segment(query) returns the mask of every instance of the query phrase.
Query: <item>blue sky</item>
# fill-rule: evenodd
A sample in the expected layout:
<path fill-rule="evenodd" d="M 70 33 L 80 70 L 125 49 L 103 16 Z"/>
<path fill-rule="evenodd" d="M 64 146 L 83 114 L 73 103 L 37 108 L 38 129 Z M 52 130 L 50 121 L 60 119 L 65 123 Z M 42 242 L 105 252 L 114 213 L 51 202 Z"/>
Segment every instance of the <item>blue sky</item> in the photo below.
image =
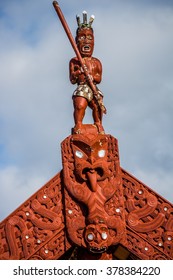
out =
<path fill-rule="evenodd" d="M 154 1 L 117 0 L 113 1 L 91 0 L 86 1 L 72 0 L 64 0 L 59 2 L 74 35 L 76 28 L 75 16 L 86 9 L 89 15 L 94 14 L 96 18 L 93 26 L 95 31 L 95 48 L 94 55 L 102 60 L 103 68 L 103 80 L 99 88 L 105 93 L 104 101 L 108 111 L 103 121 L 105 131 L 118 139 L 119 143 L 121 166 L 154 190 L 173 203 L 173 149 L 172 145 L 173 133 L 173 60 L 172 52 L 173 46 L 173 1 Z M 71 95 L 75 88 L 68 80 L 68 62 L 74 54 L 53 8 L 51 0 L 11 0 L 5 1 L 1 0 L 0 5 L 0 129 L 0 186 L 1 190 L 0 203 L 0 220 L 4 218 L 14 210 L 52 177 L 61 170 L 60 142 L 69 135 L 73 124 Z M 91 113 L 88 109 L 85 122 L 91 122 Z"/>

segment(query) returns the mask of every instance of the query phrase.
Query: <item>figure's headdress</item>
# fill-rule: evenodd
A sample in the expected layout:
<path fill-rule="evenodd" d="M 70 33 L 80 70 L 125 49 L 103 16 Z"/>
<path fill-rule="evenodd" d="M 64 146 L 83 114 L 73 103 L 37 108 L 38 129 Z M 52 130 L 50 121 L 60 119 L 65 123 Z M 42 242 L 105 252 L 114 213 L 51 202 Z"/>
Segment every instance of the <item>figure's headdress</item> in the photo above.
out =
<path fill-rule="evenodd" d="M 89 22 L 87 22 L 87 12 L 85 11 L 83 11 L 83 23 L 81 23 L 81 20 L 79 15 L 76 16 L 76 18 L 78 26 L 78 30 L 84 28 L 91 28 L 92 30 L 92 27 L 91 27 L 95 17 L 96 16 L 92 15 L 91 16 L 89 20 Z"/>

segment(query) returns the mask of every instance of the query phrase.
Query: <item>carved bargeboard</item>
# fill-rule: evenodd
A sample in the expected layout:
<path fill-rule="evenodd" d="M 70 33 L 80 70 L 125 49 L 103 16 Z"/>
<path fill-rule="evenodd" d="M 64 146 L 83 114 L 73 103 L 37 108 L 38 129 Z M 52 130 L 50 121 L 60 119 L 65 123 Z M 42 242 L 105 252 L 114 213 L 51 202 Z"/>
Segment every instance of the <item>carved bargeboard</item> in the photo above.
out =
<path fill-rule="evenodd" d="M 68 249 L 80 248 L 77 258 L 82 259 L 117 259 L 119 247 L 123 246 L 124 249 L 138 259 L 154 260 L 167 259 L 173 259 L 173 205 L 167 201 L 119 166 L 119 160 L 117 140 L 111 136 L 91 133 L 88 137 L 80 135 L 72 135 L 65 139 L 62 144 L 63 166 L 63 171 L 53 178 L 25 202 L 0 224 L 0 259 L 36 259 L 41 260 L 62 259 L 67 258 L 66 253 L 71 251 Z"/>
<path fill-rule="evenodd" d="M 61 179 L 61 174 L 59 173 L 15 211 L 0 224 L 0 259 L 8 260 L 11 259 L 50 259 L 57 259 L 69 248 L 65 246 L 65 234 L 63 210 L 62 198 L 62 194 L 61 190 L 62 186 Z"/>
<path fill-rule="evenodd" d="M 122 175 L 124 194 L 126 222 L 127 229 L 128 235 L 128 247 L 136 254 L 142 259 L 173 259 L 173 205 L 157 194 L 127 172 L 122 169 Z"/>
<path fill-rule="evenodd" d="M 65 187 L 65 199 L 66 221 L 66 225 L 69 239 L 76 245 L 86 248 L 93 253 L 101 253 L 106 251 L 108 247 L 120 243 L 126 245 L 126 234 L 123 193 L 120 167 L 117 140 L 110 135 L 94 134 L 90 134 L 87 135 L 77 134 L 70 136 L 63 141 L 62 146 L 63 175 Z"/>

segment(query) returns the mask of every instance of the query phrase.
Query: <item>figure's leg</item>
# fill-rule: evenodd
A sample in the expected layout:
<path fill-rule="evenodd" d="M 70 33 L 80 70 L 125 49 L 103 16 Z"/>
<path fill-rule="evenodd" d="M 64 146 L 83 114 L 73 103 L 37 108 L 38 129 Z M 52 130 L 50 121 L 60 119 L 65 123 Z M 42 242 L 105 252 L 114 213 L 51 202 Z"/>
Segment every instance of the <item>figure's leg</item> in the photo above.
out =
<path fill-rule="evenodd" d="M 89 105 L 92 110 L 92 112 L 94 123 L 97 127 L 99 132 L 101 133 L 105 131 L 104 130 L 102 124 L 102 110 L 99 108 L 98 103 L 97 105 L 94 99 L 90 102 L 90 104 Z"/>
<path fill-rule="evenodd" d="M 85 98 L 78 96 L 74 96 L 73 99 L 74 111 L 74 115 L 75 129 L 76 131 L 81 129 L 83 119 L 85 115 L 85 111 L 87 107 L 88 103 L 88 102 Z M 80 134 L 80 131 L 79 132 Z"/>

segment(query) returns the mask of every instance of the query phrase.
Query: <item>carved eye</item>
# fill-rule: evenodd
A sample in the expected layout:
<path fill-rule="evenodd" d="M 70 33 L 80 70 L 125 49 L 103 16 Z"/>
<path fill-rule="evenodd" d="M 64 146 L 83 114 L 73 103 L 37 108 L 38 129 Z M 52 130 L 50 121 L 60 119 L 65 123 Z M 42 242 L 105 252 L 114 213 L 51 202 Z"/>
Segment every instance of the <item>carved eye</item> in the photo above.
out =
<path fill-rule="evenodd" d="M 98 155 L 101 159 L 102 158 L 105 156 L 106 152 L 105 150 L 102 150 L 98 151 Z"/>
<path fill-rule="evenodd" d="M 85 39 L 85 36 L 82 36 L 78 37 L 78 40 L 80 41 Z"/>
<path fill-rule="evenodd" d="M 92 40 L 93 38 L 93 36 L 92 35 L 88 35 L 87 38 L 88 40 Z"/>
<path fill-rule="evenodd" d="M 84 155 L 83 154 L 81 151 L 77 150 L 75 153 L 75 155 L 79 158 L 83 158 Z"/>
<path fill-rule="evenodd" d="M 94 235 L 91 233 L 90 232 L 87 236 L 87 238 L 90 242 L 91 241 L 94 239 Z"/>
<path fill-rule="evenodd" d="M 103 240 L 106 240 L 107 238 L 108 237 L 106 232 L 103 232 L 101 235 Z"/>

